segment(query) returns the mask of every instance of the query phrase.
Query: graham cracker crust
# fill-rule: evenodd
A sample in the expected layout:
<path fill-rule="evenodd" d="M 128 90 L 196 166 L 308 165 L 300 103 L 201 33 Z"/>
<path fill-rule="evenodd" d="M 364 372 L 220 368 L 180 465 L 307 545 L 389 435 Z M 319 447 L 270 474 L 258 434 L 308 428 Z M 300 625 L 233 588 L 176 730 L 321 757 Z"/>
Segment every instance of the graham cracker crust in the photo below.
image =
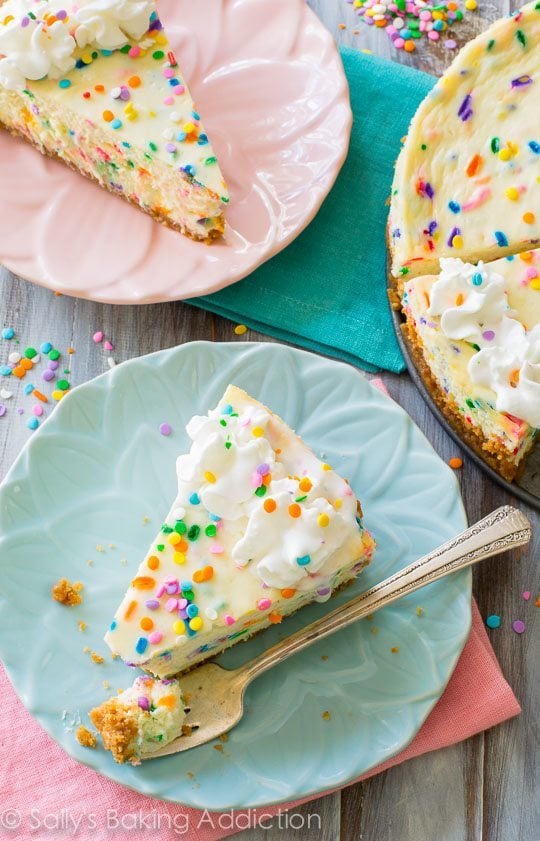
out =
<path fill-rule="evenodd" d="M 145 213 L 164 226 L 181 234 L 195 241 L 211 244 L 216 239 L 222 236 L 225 226 L 225 220 L 223 212 L 216 218 L 216 227 L 206 232 L 204 236 L 197 237 L 193 232 L 182 226 L 173 223 L 166 214 L 155 211 L 147 210 L 136 201 L 124 194 L 113 190 L 94 176 L 81 170 L 58 154 L 43 147 L 23 133 L 11 127 L 7 126 L 0 120 L 0 128 L 17 138 L 24 140 L 41 154 L 54 160 L 58 161 L 80 175 L 95 183 L 101 188 L 106 190 L 112 195 L 121 199 Z"/>

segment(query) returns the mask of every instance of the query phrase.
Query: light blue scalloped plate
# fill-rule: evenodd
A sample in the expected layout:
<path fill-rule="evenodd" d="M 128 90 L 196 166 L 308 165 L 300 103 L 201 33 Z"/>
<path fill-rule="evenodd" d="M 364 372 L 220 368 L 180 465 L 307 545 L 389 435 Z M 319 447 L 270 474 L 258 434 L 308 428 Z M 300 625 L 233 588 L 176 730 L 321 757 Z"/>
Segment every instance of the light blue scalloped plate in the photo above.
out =
<path fill-rule="evenodd" d="M 202 342 L 184 345 L 125 363 L 72 391 L 26 446 L 0 489 L 0 652 L 18 694 L 39 723 L 73 757 L 141 793 L 213 810 L 258 806 L 308 796 L 344 784 L 399 752 L 411 741 L 443 691 L 468 636 L 471 619 L 471 576 L 468 570 L 447 578 L 310 648 L 261 677 L 248 690 L 245 717 L 219 753 L 210 745 L 135 767 L 116 765 L 106 751 L 83 749 L 74 739 L 73 724 L 108 695 L 101 682 L 108 680 L 113 691 L 132 682 L 133 672 L 109 657 L 102 636 L 124 589 L 169 505 L 175 491 L 175 457 L 187 447 L 184 426 L 190 417 L 215 405 L 229 381 L 245 389 L 275 410 L 323 457 L 348 478 L 363 502 L 365 521 L 379 544 L 373 563 L 354 584 L 328 604 L 312 606 L 221 657 L 223 664 L 234 666 L 399 569 L 466 526 L 457 480 L 400 407 L 376 390 L 354 368 L 277 344 L 215 344 Z M 66 609 L 50 599 L 51 584 L 62 575 L 85 583 L 83 605 Z M 82 650 L 85 645 L 106 655 L 106 664 L 96 666 Z M 157 431 L 164 420 L 174 427 L 169 439 Z M 89 625 L 83 634 L 77 628 L 79 618 Z"/>

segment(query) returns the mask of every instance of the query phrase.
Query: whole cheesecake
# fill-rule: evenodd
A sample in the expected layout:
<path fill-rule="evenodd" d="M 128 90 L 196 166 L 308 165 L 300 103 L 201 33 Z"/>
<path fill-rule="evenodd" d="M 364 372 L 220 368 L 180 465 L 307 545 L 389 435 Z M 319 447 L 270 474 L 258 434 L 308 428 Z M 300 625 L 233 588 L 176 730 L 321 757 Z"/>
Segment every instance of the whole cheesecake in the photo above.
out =
<path fill-rule="evenodd" d="M 363 525 L 359 503 L 347 481 L 317 457 L 283 421 L 240 389 L 230 385 L 216 409 L 192 419 L 186 429 L 192 441 L 191 451 L 177 460 L 178 496 L 131 582 L 105 637 L 108 646 L 126 662 L 163 678 L 179 673 L 241 641 L 314 600 L 325 601 L 340 586 L 353 580 L 373 555 L 374 541 Z"/>
<path fill-rule="evenodd" d="M 0 0 L 0 123 L 6 130 L 31 142 L 41 153 L 55 157 L 116 195 L 123 197 L 161 222 L 197 240 L 210 240 L 224 232 L 223 206 L 230 200 L 218 161 L 158 14 L 152 0 Z"/>

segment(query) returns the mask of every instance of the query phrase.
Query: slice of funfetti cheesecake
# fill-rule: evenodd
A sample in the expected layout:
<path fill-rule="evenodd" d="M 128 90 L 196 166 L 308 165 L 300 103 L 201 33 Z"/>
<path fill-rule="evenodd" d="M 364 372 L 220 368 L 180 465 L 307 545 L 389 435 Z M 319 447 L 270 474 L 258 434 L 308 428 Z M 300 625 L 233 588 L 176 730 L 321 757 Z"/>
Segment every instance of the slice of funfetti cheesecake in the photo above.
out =
<path fill-rule="evenodd" d="M 0 123 L 9 131 L 28 140 L 41 152 L 62 161 L 116 195 L 120 195 L 161 222 L 198 240 L 210 240 L 224 230 L 223 205 L 229 201 L 226 186 L 211 144 L 152 0 L 25 0 L 0 0 Z"/>
<path fill-rule="evenodd" d="M 405 143 L 397 161 L 392 192 L 389 232 L 393 274 L 396 278 L 437 273 L 439 257 L 457 257 L 469 262 L 488 261 L 528 249 L 540 239 L 540 4 L 534 1 L 512 16 L 499 20 L 464 48 L 420 106 L 411 123 Z"/>
<path fill-rule="evenodd" d="M 125 661 L 163 678 L 176 674 L 248 637 L 310 602 L 326 600 L 337 587 L 353 579 L 371 559 L 375 541 L 363 526 L 360 506 L 348 482 L 318 458 L 282 420 L 238 388 L 230 385 L 218 406 L 206 416 L 195 416 L 186 427 L 192 442 L 190 453 L 177 459 L 179 494 L 132 581 L 105 637 L 109 647 Z"/>

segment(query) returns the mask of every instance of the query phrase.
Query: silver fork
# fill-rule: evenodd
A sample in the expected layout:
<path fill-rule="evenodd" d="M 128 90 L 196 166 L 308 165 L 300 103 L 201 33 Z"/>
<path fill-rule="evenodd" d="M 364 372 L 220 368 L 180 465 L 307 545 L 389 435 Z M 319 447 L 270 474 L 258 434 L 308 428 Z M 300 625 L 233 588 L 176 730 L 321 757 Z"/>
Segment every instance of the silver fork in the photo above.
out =
<path fill-rule="evenodd" d="M 245 690 L 253 679 L 297 652 L 406 595 L 449 574 L 489 557 L 528 543 L 531 537 L 531 524 L 521 512 L 510 506 L 503 506 L 436 549 L 352 600 L 283 640 L 236 670 L 227 670 L 214 663 L 205 664 L 194 669 L 181 677 L 182 694 L 189 699 L 189 711 L 184 723 L 185 734 L 165 746 L 141 758 L 151 759 L 185 751 L 215 739 L 235 726 L 243 716 Z"/>

